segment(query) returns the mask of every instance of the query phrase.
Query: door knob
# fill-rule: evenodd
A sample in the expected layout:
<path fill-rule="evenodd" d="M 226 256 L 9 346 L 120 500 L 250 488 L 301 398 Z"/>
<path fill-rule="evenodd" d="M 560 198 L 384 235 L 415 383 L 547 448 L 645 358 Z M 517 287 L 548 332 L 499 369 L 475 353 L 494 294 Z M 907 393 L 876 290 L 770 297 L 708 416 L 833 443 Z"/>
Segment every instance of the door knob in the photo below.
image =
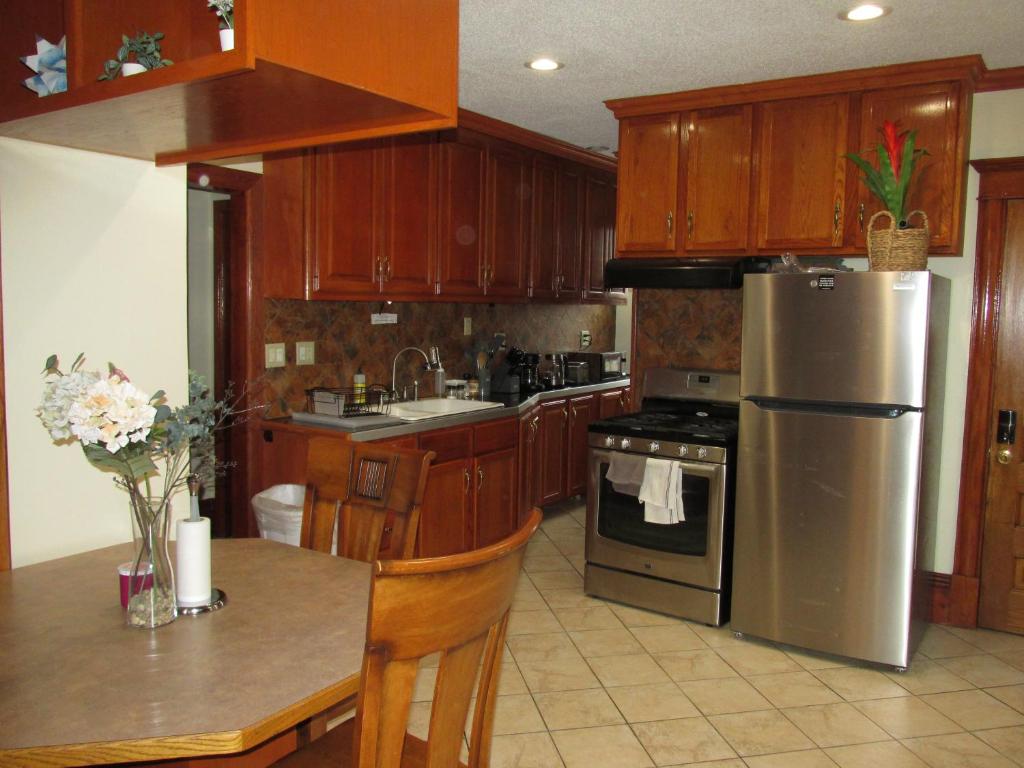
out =
<path fill-rule="evenodd" d="M 1010 448 L 1003 448 L 998 451 L 996 456 L 998 463 L 1005 465 L 1009 464 L 1012 458 L 1012 454 Z"/>

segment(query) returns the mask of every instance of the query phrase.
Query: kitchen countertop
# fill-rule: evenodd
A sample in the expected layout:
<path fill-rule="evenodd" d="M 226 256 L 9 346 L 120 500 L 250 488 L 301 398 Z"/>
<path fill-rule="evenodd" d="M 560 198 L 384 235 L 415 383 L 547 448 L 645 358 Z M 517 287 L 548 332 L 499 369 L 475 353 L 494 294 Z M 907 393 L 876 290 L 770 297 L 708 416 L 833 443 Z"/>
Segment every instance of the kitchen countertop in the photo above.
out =
<path fill-rule="evenodd" d="M 630 386 L 630 379 L 626 377 L 594 384 L 573 386 L 527 394 L 507 395 L 492 395 L 490 401 L 505 403 L 500 407 L 460 414 L 455 414 L 390 425 L 353 428 L 331 424 L 329 415 L 315 422 L 300 421 L 290 417 L 265 421 L 266 426 L 288 425 L 293 428 L 308 428 L 347 434 L 354 441 L 370 441 L 395 438 L 417 433 L 505 418 L 517 417 L 541 402 L 624 388 Z"/>

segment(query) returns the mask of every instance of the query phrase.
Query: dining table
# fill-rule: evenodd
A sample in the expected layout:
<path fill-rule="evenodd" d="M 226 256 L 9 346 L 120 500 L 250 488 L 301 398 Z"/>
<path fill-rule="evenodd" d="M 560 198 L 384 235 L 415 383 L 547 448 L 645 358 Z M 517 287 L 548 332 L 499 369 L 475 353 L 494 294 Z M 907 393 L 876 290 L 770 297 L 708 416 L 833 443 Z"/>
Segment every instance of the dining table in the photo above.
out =
<path fill-rule="evenodd" d="M 296 728 L 351 698 L 357 693 L 364 646 L 372 565 L 263 539 L 224 539 L 211 542 L 212 582 L 227 598 L 220 610 L 181 616 L 165 626 L 148 630 L 127 626 L 119 598 L 118 565 L 133 558 L 133 545 L 122 544 L 0 572 L 0 766 L 81 765 L 177 760 L 195 766 L 211 756 L 246 755 L 277 742 L 284 754 L 293 747 Z"/>

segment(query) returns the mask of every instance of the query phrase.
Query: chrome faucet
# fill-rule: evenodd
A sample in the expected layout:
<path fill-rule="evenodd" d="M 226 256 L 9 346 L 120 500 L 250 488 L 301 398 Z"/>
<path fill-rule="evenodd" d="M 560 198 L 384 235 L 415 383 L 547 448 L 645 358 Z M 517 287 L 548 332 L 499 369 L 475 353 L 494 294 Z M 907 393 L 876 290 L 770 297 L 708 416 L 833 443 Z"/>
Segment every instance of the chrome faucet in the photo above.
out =
<path fill-rule="evenodd" d="M 393 360 L 391 388 L 392 396 L 394 400 L 398 400 L 397 384 L 396 379 L 397 363 L 402 354 L 407 351 L 417 351 L 424 359 L 426 369 L 430 370 L 434 369 L 436 364 L 432 362 L 422 350 L 414 346 L 410 346 L 402 349 L 396 354 Z M 418 400 L 418 392 L 419 384 L 418 379 L 414 381 L 414 400 Z"/>

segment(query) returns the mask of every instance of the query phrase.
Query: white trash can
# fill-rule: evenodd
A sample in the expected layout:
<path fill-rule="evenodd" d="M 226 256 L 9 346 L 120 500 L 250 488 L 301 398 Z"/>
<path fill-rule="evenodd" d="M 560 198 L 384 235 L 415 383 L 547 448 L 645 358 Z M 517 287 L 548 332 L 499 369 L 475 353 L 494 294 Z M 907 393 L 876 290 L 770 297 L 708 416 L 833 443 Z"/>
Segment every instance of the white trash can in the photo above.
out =
<path fill-rule="evenodd" d="M 274 485 L 252 497 L 252 503 L 260 537 L 296 546 L 299 546 L 305 491 L 305 486 L 296 484 Z"/>

